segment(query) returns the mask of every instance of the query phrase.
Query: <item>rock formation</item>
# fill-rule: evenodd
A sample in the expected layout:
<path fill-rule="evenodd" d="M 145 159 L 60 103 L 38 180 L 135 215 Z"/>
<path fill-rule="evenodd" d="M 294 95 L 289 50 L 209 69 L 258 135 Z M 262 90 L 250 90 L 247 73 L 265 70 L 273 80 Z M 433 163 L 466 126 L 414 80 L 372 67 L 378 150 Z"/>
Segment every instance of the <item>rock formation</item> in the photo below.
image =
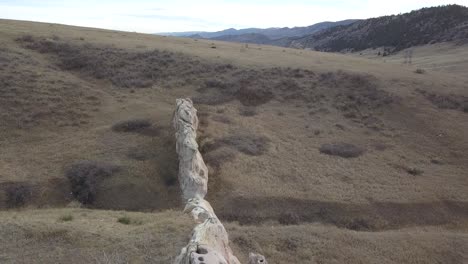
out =
<path fill-rule="evenodd" d="M 239 260 L 234 256 L 229 244 L 228 235 L 224 227 L 215 214 L 209 202 L 204 199 L 207 192 L 208 170 L 198 149 L 198 145 L 196 141 L 196 133 L 198 126 L 197 110 L 193 106 L 191 99 L 177 99 L 173 122 L 176 133 L 176 150 L 178 154 L 179 162 L 179 172 L 178 177 L 182 191 L 185 204 L 184 213 L 190 213 L 196 223 L 190 240 L 187 246 L 182 249 L 174 264 L 240 264 Z M 249 264 L 267 264 L 266 260 L 262 255 L 250 253 L 249 258 Z"/>

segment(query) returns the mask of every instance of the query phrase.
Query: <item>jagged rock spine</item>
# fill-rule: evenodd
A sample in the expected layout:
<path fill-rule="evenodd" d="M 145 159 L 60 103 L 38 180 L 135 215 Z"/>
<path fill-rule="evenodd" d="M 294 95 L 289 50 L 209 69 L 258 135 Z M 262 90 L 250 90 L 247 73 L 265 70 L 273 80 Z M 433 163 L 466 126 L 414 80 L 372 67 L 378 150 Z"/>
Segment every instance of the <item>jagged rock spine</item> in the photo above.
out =
<path fill-rule="evenodd" d="M 178 178 L 182 191 L 185 204 L 184 212 L 191 214 L 196 223 L 190 240 L 187 246 L 182 249 L 174 264 L 240 264 L 239 260 L 234 256 L 229 244 L 228 235 L 224 227 L 214 212 L 209 202 L 204 199 L 207 192 L 208 170 L 198 149 L 198 145 L 196 140 L 198 124 L 197 111 L 194 107 L 191 99 L 176 99 L 176 108 L 173 119 L 173 124 L 175 129 L 176 143 L 176 150 L 178 154 L 179 162 L 179 171 Z M 249 253 L 249 264 L 266 264 L 265 258 L 258 254 Z"/>

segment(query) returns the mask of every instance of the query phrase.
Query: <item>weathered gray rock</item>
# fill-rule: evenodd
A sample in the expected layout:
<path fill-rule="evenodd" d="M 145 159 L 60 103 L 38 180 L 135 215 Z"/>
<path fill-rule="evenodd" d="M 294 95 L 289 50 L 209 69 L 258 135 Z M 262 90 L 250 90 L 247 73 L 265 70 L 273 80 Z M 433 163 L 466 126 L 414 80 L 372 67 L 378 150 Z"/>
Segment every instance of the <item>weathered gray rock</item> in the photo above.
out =
<path fill-rule="evenodd" d="M 191 198 L 204 198 L 207 192 L 208 170 L 198 149 L 198 145 L 196 141 L 196 131 L 198 127 L 198 123 L 197 112 L 190 99 L 177 99 L 176 108 L 173 120 L 173 124 L 176 131 L 176 149 L 179 159 L 179 172 L 178 176 L 184 198 L 187 200 Z"/>
<path fill-rule="evenodd" d="M 176 149 L 179 159 L 179 172 L 178 177 L 186 205 L 183 212 L 191 214 L 197 225 L 193 229 L 191 238 L 187 246 L 183 248 L 174 263 L 177 264 L 240 264 L 239 260 L 234 256 L 229 245 L 228 235 L 224 227 L 215 214 L 209 202 L 204 199 L 207 192 L 208 172 L 207 168 L 198 149 L 196 138 L 196 133 L 198 126 L 197 112 L 190 99 L 177 99 L 173 122 L 174 127 L 176 131 Z M 261 255 L 251 253 L 249 256 L 249 264 L 266 264 L 265 258 Z"/>

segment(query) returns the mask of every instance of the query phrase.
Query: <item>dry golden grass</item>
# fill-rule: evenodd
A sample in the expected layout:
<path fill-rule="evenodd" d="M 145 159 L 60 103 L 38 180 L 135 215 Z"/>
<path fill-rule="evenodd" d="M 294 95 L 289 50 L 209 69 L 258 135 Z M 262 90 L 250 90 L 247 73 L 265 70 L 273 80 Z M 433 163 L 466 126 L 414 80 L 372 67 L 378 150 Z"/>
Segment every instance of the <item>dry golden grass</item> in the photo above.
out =
<path fill-rule="evenodd" d="M 406 68 L 413 69 L 421 68 L 429 71 L 430 72 L 441 72 L 451 74 L 455 76 L 462 76 L 466 75 L 466 69 L 468 66 L 468 49 L 467 44 L 455 43 L 448 42 L 450 43 L 439 43 L 414 47 L 390 55 L 385 57 L 377 56 L 378 50 L 366 50 L 362 52 L 354 54 L 355 56 L 369 58 L 387 62 L 387 63 L 396 64 Z M 406 51 L 412 51 L 412 61 L 411 65 L 404 65 Z"/>
<path fill-rule="evenodd" d="M 191 220 L 180 212 L 167 211 L 156 213 L 143 213 L 81 209 L 44 209 L 40 210 L 6 211 L 0 213 L 0 262 L 5 263 L 169 263 L 187 241 L 191 228 Z M 226 225 L 235 252 L 244 264 L 249 251 L 264 252 L 273 263 L 455 263 L 465 263 L 467 256 L 468 235 L 455 230 L 427 227 L 378 232 L 357 232 L 319 224 L 307 224 L 284 226 L 273 224 L 257 226 L 241 226 L 231 222 Z M 132 220 L 129 225 L 117 222 L 122 216 Z M 73 216 L 72 221 L 62 221 L 63 216 Z"/>
<path fill-rule="evenodd" d="M 275 263 L 462 263 L 467 260 L 468 186 L 466 175 L 468 168 L 468 120 L 463 108 L 441 109 L 421 92 L 467 98 L 466 77 L 459 70 L 449 73 L 429 70 L 424 74 L 414 74 L 415 67 L 402 67 L 398 64 L 344 55 L 253 45 L 241 51 L 240 44 L 215 42 L 216 49 L 211 48 L 211 41 L 176 38 L 39 23 L 0 20 L 0 72 L 5 89 L 1 94 L 0 155 L 0 207 L 8 208 L 8 187 L 17 184 L 31 185 L 31 196 L 25 196 L 27 211 L 1 211 L 0 262 L 21 263 L 39 262 L 104 263 L 168 263 L 188 238 L 191 223 L 176 212 L 145 213 L 95 210 L 102 209 L 145 211 L 180 210 L 179 189 L 174 179 L 177 172 L 177 164 L 171 119 L 176 97 L 194 97 L 201 101 L 209 99 L 211 104 L 196 104 L 200 118 L 199 142 L 210 168 L 209 199 L 228 228 L 238 255 L 245 260 L 248 249 L 258 251 Z M 66 167 L 81 160 L 111 163 L 119 167 L 119 171 L 98 183 L 95 202 L 87 209 L 34 209 L 46 207 L 64 207 L 74 201 L 65 174 Z M 148 77 L 141 72 L 153 65 L 144 58 L 155 49 L 168 51 L 172 76 L 142 82 L 147 88 L 124 88 L 110 78 L 120 76 L 111 71 L 126 57 L 136 58 L 124 75 L 135 79 Z M 58 41 L 94 57 L 80 68 L 64 69 L 62 64 L 71 54 L 42 53 L 14 40 L 26 35 Z M 320 146 L 341 142 L 353 144 L 366 151 L 359 157 L 345 158 L 319 153 Z M 130 120 L 145 120 L 151 123 L 150 133 L 140 133 L 115 131 L 115 125 Z M 90 61 L 107 75 L 98 80 L 91 70 Z M 118 217 L 128 217 L 133 224 L 125 225 L 117 222 Z M 463 54 L 467 50 L 459 46 L 454 50 Z M 259 100 L 259 95 L 268 95 L 268 100 Z M 445 58 L 451 64 L 454 56 Z"/>

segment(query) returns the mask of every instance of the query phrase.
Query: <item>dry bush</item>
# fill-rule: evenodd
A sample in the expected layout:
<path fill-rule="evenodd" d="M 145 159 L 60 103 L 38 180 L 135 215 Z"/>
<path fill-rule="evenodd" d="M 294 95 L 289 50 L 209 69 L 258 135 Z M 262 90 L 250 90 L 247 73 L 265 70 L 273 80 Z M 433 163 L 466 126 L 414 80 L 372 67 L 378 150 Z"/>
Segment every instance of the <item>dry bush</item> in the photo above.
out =
<path fill-rule="evenodd" d="M 211 88 L 224 89 L 228 88 L 228 86 L 229 84 L 224 81 L 217 79 L 210 79 L 205 81 L 205 87 L 207 88 Z"/>
<path fill-rule="evenodd" d="M 251 134 L 243 134 L 237 135 L 230 136 L 220 139 L 219 143 L 233 148 L 242 153 L 249 155 L 256 156 L 265 154 L 268 150 L 270 141 L 267 137 L 263 136 L 258 136 Z"/>
<path fill-rule="evenodd" d="M 468 97 L 462 95 L 448 94 L 439 94 L 425 91 L 421 89 L 417 89 L 416 91 L 423 95 L 425 98 L 429 100 L 432 104 L 441 109 L 450 109 L 457 110 L 465 112 L 468 112 Z"/>
<path fill-rule="evenodd" d="M 196 104 L 215 105 L 220 105 L 231 101 L 235 98 L 234 97 L 229 95 L 221 94 L 217 93 L 219 94 L 213 94 L 197 96 L 192 98 L 193 103 Z"/>
<path fill-rule="evenodd" d="M 228 148 L 220 148 L 213 151 L 208 152 L 204 154 L 203 153 L 204 160 L 207 164 L 208 165 L 216 169 L 220 169 L 219 168 L 223 163 L 231 161 L 235 158 L 235 154 L 234 151 Z"/>
<path fill-rule="evenodd" d="M 117 219 L 117 222 L 126 225 L 140 225 L 144 223 L 141 220 L 133 218 L 131 218 L 127 216 L 122 216 Z"/>
<path fill-rule="evenodd" d="M 59 67 L 64 70 L 76 71 L 88 75 L 97 79 L 106 79 L 112 82 L 113 85 L 124 88 L 130 88 L 134 87 L 139 88 L 149 87 L 153 84 L 171 80 L 176 80 L 188 75 L 196 75 L 211 69 L 206 69 L 202 66 L 194 68 L 199 62 L 186 56 L 170 52 L 157 50 L 140 52 L 128 51 L 107 46 L 101 46 L 79 43 L 72 43 L 61 40 L 56 40 L 45 38 L 26 38 L 26 41 L 18 37 L 18 41 L 22 43 L 24 47 L 46 54 L 52 55 L 54 60 Z"/>
<path fill-rule="evenodd" d="M 423 69 L 419 68 L 414 71 L 414 72 L 418 74 L 423 74 L 427 72 Z"/>
<path fill-rule="evenodd" d="M 230 118 L 226 116 L 222 115 L 216 115 L 212 117 L 212 120 L 222 123 L 227 124 L 231 124 L 232 122 Z"/>
<path fill-rule="evenodd" d="M 9 184 L 8 185 L 5 190 L 6 196 L 6 205 L 10 208 L 14 208 L 23 206 L 31 199 L 32 195 L 32 187 L 30 184 L 21 182 L 13 182 Z"/>
<path fill-rule="evenodd" d="M 15 41 L 20 42 L 30 42 L 28 43 L 34 42 L 34 37 L 32 35 L 28 34 L 24 35 L 15 39 L 17 40 Z"/>
<path fill-rule="evenodd" d="M 236 97 L 243 105 L 248 106 L 256 106 L 264 104 L 270 101 L 274 97 L 273 93 L 266 88 L 256 88 L 242 87 L 236 92 Z"/>
<path fill-rule="evenodd" d="M 240 115 L 243 116 L 249 117 L 254 116 L 257 114 L 256 108 L 252 107 L 244 107 L 240 109 L 239 112 Z"/>
<path fill-rule="evenodd" d="M 201 144 L 200 150 L 203 155 L 206 155 L 221 148 L 226 147 L 231 148 L 248 155 L 255 156 L 262 155 L 268 151 L 270 143 L 270 141 L 267 137 L 263 136 L 258 136 L 249 132 L 242 132 L 238 135 L 233 135 L 218 139 L 214 140 L 209 140 Z"/>
<path fill-rule="evenodd" d="M 283 225 L 296 225 L 300 223 L 300 218 L 296 213 L 292 212 L 288 212 L 281 214 L 278 218 L 278 222 Z"/>
<path fill-rule="evenodd" d="M 64 215 L 59 218 L 59 221 L 64 222 L 69 222 L 73 220 L 74 219 L 72 215 L 68 214 L 69 215 Z"/>
<path fill-rule="evenodd" d="M 287 91 L 294 91 L 301 90 L 301 87 L 297 81 L 293 79 L 289 78 L 282 80 L 277 84 L 277 88 L 280 90 Z M 302 74 L 301 76 L 303 76 Z"/>
<path fill-rule="evenodd" d="M 148 151 L 144 149 L 137 148 L 133 148 L 129 150 L 128 149 L 126 156 L 131 159 L 139 161 L 143 161 L 151 159 L 155 157 L 154 153 L 150 151 Z"/>
<path fill-rule="evenodd" d="M 159 134 L 159 129 L 153 126 L 151 122 L 147 119 L 129 119 L 131 120 L 126 120 L 118 122 L 112 126 L 112 130 L 116 132 L 133 133 L 137 133 L 150 136 L 155 136 Z"/>
<path fill-rule="evenodd" d="M 43 38 L 26 37 L 17 39 L 24 47 L 51 55 L 54 62 L 63 69 L 73 71 L 99 79 L 108 79 L 114 86 L 127 88 L 150 87 L 155 84 L 166 87 L 170 84 L 182 80 L 190 80 L 175 86 L 187 85 L 198 86 L 201 94 L 192 99 L 196 104 L 219 105 L 236 99 L 246 106 L 257 106 L 268 102 L 273 99 L 294 100 L 302 100 L 308 102 L 312 102 L 317 105 L 324 101 L 331 100 L 337 101 L 335 107 L 347 113 L 351 109 L 357 113 L 373 112 L 377 108 L 392 102 L 392 96 L 378 89 L 375 79 L 367 75 L 352 74 L 341 71 L 318 74 L 308 70 L 285 68 L 249 69 L 236 67 L 230 64 L 206 63 L 189 56 L 177 53 L 156 50 L 150 51 L 129 51 L 112 47 L 68 42 L 64 40 Z"/>
<path fill-rule="evenodd" d="M 359 147 L 352 144 L 346 143 L 333 143 L 329 144 L 323 144 L 319 149 L 320 152 L 328 155 L 337 156 L 345 158 L 352 158 L 360 156 L 365 152 L 365 150 Z"/>
<path fill-rule="evenodd" d="M 410 168 L 406 168 L 406 172 L 412 175 L 416 175 L 414 176 L 420 175 L 424 172 L 423 171 L 417 168 L 412 167 Z"/>
<path fill-rule="evenodd" d="M 102 162 L 92 161 L 80 161 L 76 162 L 66 169 L 65 174 L 70 183 L 73 197 L 83 204 L 87 205 L 93 203 L 96 197 L 98 184 L 103 178 L 112 176 L 120 168 L 112 164 Z"/>

